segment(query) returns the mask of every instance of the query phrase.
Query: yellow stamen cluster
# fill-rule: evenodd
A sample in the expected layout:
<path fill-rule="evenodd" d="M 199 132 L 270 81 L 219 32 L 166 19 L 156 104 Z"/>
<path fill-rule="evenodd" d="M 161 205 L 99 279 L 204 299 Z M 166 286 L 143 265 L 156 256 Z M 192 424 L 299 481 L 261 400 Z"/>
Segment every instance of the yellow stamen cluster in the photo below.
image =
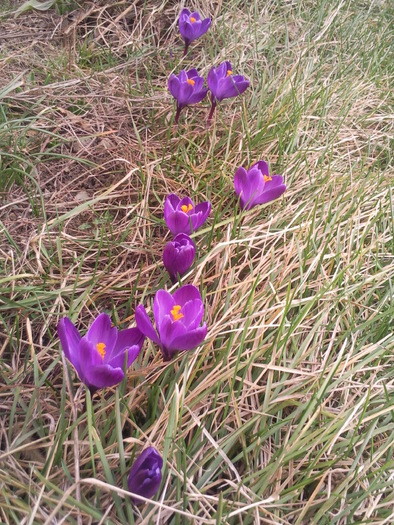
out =
<path fill-rule="evenodd" d="M 272 177 L 270 176 L 264 175 L 264 180 L 265 182 L 272 181 Z"/>
<path fill-rule="evenodd" d="M 196 22 L 196 18 L 192 17 L 190 17 L 190 21 L 191 23 L 195 23 Z"/>
<path fill-rule="evenodd" d="M 187 79 L 187 83 L 193 86 L 195 85 L 195 81 L 192 79 Z"/>
<path fill-rule="evenodd" d="M 174 305 L 174 306 L 170 312 L 172 314 L 174 322 L 184 317 L 184 315 L 179 311 L 181 310 L 181 306 L 179 305 Z"/>
<path fill-rule="evenodd" d="M 227 76 L 229 76 L 233 74 L 233 71 L 232 70 L 228 70 L 227 72 Z"/>
<path fill-rule="evenodd" d="M 107 344 L 100 342 L 96 345 L 97 350 L 103 359 L 104 359 L 106 353 L 105 349 Z"/>
<path fill-rule="evenodd" d="M 194 207 L 190 204 L 186 205 L 182 205 L 181 207 L 181 210 L 185 213 L 186 213 L 190 212 L 193 208 Z"/>

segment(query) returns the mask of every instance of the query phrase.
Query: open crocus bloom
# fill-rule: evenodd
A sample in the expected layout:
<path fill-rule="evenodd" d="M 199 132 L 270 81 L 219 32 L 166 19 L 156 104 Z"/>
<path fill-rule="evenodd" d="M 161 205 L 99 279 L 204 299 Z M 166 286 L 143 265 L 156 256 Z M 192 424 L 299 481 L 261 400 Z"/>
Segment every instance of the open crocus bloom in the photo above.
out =
<path fill-rule="evenodd" d="M 204 82 L 204 78 L 199 76 L 196 69 L 192 69 L 188 71 L 182 70 L 178 76 L 171 74 L 168 81 L 168 88 L 171 94 L 177 100 L 177 110 L 175 119 L 175 123 L 178 123 L 180 113 L 182 109 L 188 105 L 195 104 L 203 100 L 208 92 L 208 89 L 203 87 Z"/>
<path fill-rule="evenodd" d="M 200 326 L 204 313 L 204 307 L 199 290 L 194 285 L 186 285 L 176 290 L 172 295 L 164 290 L 158 290 L 155 296 L 153 306 L 153 311 L 157 332 L 155 329 L 143 305 L 139 305 L 136 310 L 135 315 L 137 325 L 141 332 L 161 347 L 163 355 L 165 361 L 169 360 L 179 351 L 191 350 L 200 344 L 205 339 L 207 331 L 206 323 Z"/>
<path fill-rule="evenodd" d="M 150 498 L 155 495 L 160 486 L 162 475 L 161 471 L 163 464 L 163 459 L 154 447 L 149 447 L 144 450 L 132 465 L 128 478 L 128 485 L 129 491 L 146 498 Z M 137 505 L 143 504 L 144 502 L 133 497 L 133 502 Z"/>
<path fill-rule="evenodd" d="M 173 241 L 168 242 L 163 252 L 163 262 L 173 282 L 176 282 L 178 273 L 181 277 L 189 269 L 193 262 L 195 254 L 195 246 L 191 238 L 185 234 L 181 233 L 175 236 Z"/>
<path fill-rule="evenodd" d="M 204 224 L 211 210 L 211 205 L 209 201 L 203 202 L 195 206 L 192 200 L 188 197 L 181 199 L 176 194 L 171 194 L 167 196 L 164 207 L 164 215 L 165 221 L 172 234 L 176 235 L 180 233 L 184 233 L 188 235 L 195 231 Z"/>
<path fill-rule="evenodd" d="M 225 61 L 216 68 L 212 67 L 207 76 L 207 82 L 211 95 L 211 109 L 208 118 L 208 123 L 210 122 L 216 107 L 217 103 L 226 98 L 231 98 L 241 94 L 249 87 L 249 81 L 242 76 L 233 74 L 231 63 L 227 61 Z"/>
<path fill-rule="evenodd" d="M 113 386 L 121 382 L 124 377 L 123 367 L 126 361 L 126 368 L 130 367 L 140 352 L 144 339 L 143 335 L 138 328 L 132 328 L 119 331 L 115 327 L 111 327 L 111 321 L 109 315 L 102 313 L 95 319 L 85 336 L 81 337 L 78 331 L 69 318 L 62 318 L 58 325 L 58 333 L 65 356 L 73 365 L 81 381 L 90 389 L 92 393 L 101 388 Z"/>
<path fill-rule="evenodd" d="M 240 198 L 240 205 L 242 209 L 248 210 L 259 204 L 263 204 L 276 199 L 282 195 L 286 191 L 286 186 L 283 182 L 283 177 L 280 175 L 270 175 L 268 164 L 264 161 L 259 161 L 251 167 L 248 171 L 241 167 L 237 169 L 234 179 L 235 192 Z"/>
<path fill-rule="evenodd" d="M 197 11 L 192 13 L 186 8 L 181 11 L 179 21 L 179 29 L 182 36 L 185 42 L 185 46 L 184 55 L 185 55 L 190 44 L 192 42 L 207 32 L 211 24 L 211 19 L 207 18 L 202 21 L 200 15 Z"/>

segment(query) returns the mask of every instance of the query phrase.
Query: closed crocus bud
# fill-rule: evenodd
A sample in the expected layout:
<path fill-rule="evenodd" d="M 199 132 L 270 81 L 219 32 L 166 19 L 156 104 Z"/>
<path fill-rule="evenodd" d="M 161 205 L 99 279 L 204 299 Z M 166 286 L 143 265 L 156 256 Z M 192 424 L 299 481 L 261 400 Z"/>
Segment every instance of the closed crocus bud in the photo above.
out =
<path fill-rule="evenodd" d="M 162 478 L 162 473 L 163 459 L 154 447 L 147 447 L 135 461 L 132 466 L 128 478 L 128 487 L 130 492 L 148 498 L 152 498 L 158 490 L 160 486 Z M 134 504 L 139 505 L 144 504 L 144 501 L 132 497 Z"/>
<path fill-rule="evenodd" d="M 99 389 L 116 385 L 122 381 L 124 377 L 123 367 L 126 361 L 126 368 L 130 367 L 140 352 L 144 339 L 143 334 L 136 328 L 131 328 L 119 331 L 115 327 L 111 327 L 111 321 L 109 316 L 103 313 L 96 318 L 88 330 L 85 336 L 81 337 L 77 329 L 68 317 L 61 319 L 58 325 L 58 333 L 65 356 L 73 365 L 81 381 L 89 388 L 92 393 Z"/>
<path fill-rule="evenodd" d="M 186 55 L 190 43 L 200 37 L 207 32 L 211 24 L 211 19 L 209 18 L 202 20 L 200 14 L 196 12 L 191 13 L 188 9 L 184 8 L 181 12 L 179 19 L 179 29 L 185 43 L 184 55 Z"/>
<path fill-rule="evenodd" d="M 192 200 L 188 197 L 181 199 L 176 194 L 171 194 L 167 196 L 164 206 L 164 215 L 165 221 L 172 234 L 175 235 L 182 233 L 189 235 L 194 232 L 204 224 L 211 210 L 211 205 L 209 201 L 203 202 L 195 206 Z"/>
<path fill-rule="evenodd" d="M 189 269 L 193 262 L 195 254 L 195 246 L 192 240 L 188 235 L 182 233 L 175 236 L 173 241 L 168 242 L 163 252 L 163 262 L 173 282 L 177 282 L 178 273 L 181 277 Z"/>
<path fill-rule="evenodd" d="M 175 124 L 177 124 L 182 110 L 186 106 L 198 103 L 204 99 L 209 89 L 203 87 L 204 82 L 204 78 L 199 76 L 196 69 L 192 69 L 188 71 L 182 70 L 178 76 L 171 74 L 168 81 L 168 88 L 171 94 L 177 100 L 177 109 L 175 119 Z"/>
<path fill-rule="evenodd" d="M 249 87 L 249 81 L 242 76 L 233 74 L 233 70 L 230 62 L 225 61 L 216 68 L 214 66 L 209 72 L 207 78 L 207 82 L 211 95 L 211 110 L 208 119 L 208 123 L 210 122 L 216 107 L 217 103 L 226 98 L 231 98 L 241 94 Z"/>
<path fill-rule="evenodd" d="M 141 332 L 160 346 L 165 361 L 169 360 L 179 351 L 191 350 L 199 345 L 205 339 L 207 331 L 206 323 L 200 326 L 204 313 L 204 305 L 199 291 L 194 285 L 186 285 L 179 288 L 172 294 L 162 289 L 157 291 L 153 304 L 153 311 L 156 327 L 155 329 L 143 305 L 138 306 L 135 313 L 136 323 Z"/>
<path fill-rule="evenodd" d="M 259 161 L 252 166 L 248 171 L 244 167 L 239 167 L 235 174 L 234 180 L 235 192 L 239 196 L 241 209 L 249 210 L 255 206 L 269 202 L 278 198 L 285 192 L 286 186 L 281 175 L 270 175 L 268 164 L 264 161 Z"/>

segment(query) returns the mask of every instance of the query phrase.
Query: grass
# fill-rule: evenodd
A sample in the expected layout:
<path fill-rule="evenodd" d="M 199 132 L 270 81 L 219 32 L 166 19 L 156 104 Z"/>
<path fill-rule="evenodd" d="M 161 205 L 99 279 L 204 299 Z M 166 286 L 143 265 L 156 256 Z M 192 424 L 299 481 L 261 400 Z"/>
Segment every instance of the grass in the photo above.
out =
<path fill-rule="evenodd" d="M 1 383 L 0 523 L 211 524 L 391 524 L 394 519 L 393 247 L 392 142 L 392 7 L 388 1 L 253 2 L 190 3 L 214 21 L 210 30 L 183 59 L 176 21 L 181 5 L 177 2 L 102 2 L 70 14 L 67 1 L 49 11 L 12 15 L 23 2 L 10 2 L 2 14 L 4 30 L 0 58 L 0 185 L 1 197 L 0 350 Z M 198 250 L 195 265 L 181 281 L 198 285 L 205 300 L 208 337 L 201 347 L 164 364 L 154 343 L 148 342 L 119 389 L 105 389 L 91 398 L 62 354 L 56 331 L 58 320 L 67 314 L 83 332 L 98 313 L 106 310 L 120 329 L 134 325 L 134 309 L 140 302 L 149 306 L 156 290 L 171 285 L 160 258 L 169 236 L 163 220 L 163 203 L 167 193 L 190 194 L 195 201 L 211 199 L 212 211 L 208 224 L 194 235 Z M 195 65 L 203 74 L 226 58 L 252 82 L 242 98 L 222 102 L 210 130 L 205 128 L 208 102 L 183 111 L 178 129 L 171 125 L 174 107 L 165 85 L 170 72 Z M 234 171 L 266 158 L 273 172 L 284 174 L 288 189 L 280 200 L 241 214 L 233 190 Z M 135 509 L 127 494 L 127 476 L 134 457 L 151 444 L 164 456 L 163 482 L 157 500 Z"/>

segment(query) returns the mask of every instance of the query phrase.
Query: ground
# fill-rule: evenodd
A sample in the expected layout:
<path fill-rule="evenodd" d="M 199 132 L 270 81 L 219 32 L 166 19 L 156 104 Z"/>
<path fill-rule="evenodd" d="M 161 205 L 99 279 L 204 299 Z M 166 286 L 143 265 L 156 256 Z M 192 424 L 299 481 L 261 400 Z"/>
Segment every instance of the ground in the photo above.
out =
<path fill-rule="evenodd" d="M 189 2 L 186 6 L 212 18 L 210 31 L 192 44 L 186 58 L 176 22 L 184 3 L 168 0 L 75 2 L 60 0 L 44 10 L 27 10 L 14 16 L 22 1 L 3 2 L 0 8 L 0 350 L 1 386 L 0 515 L 2 523 L 217 524 L 388 524 L 394 522 L 393 473 L 394 400 L 392 279 L 394 274 L 393 256 L 392 161 L 393 10 L 390 1 L 268 1 Z M 213 208 L 207 223 L 192 236 L 198 249 L 195 264 L 181 282 L 197 285 L 203 296 L 208 335 L 202 346 L 165 363 L 156 345 L 148 341 L 120 387 L 101 390 L 91 397 L 62 353 L 56 329 L 59 320 L 67 314 L 83 334 L 98 313 L 107 311 L 118 328 L 135 327 L 134 310 L 141 303 L 149 310 L 157 289 L 175 290 L 162 264 L 163 247 L 171 238 L 163 218 L 163 203 L 167 194 L 191 195 L 195 202 L 210 200 Z M 228 59 L 236 72 L 251 80 L 243 96 L 221 102 L 210 127 L 205 126 L 210 100 L 183 110 L 178 127 L 173 124 L 175 104 L 166 87 L 169 75 L 194 66 L 202 73 Z M 288 189 L 279 200 L 242 213 L 232 186 L 235 170 L 266 159 L 272 172 L 283 174 Z M 154 502 L 135 508 L 127 494 L 127 476 L 134 458 L 147 446 L 155 446 L 164 457 L 163 482 Z"/>

